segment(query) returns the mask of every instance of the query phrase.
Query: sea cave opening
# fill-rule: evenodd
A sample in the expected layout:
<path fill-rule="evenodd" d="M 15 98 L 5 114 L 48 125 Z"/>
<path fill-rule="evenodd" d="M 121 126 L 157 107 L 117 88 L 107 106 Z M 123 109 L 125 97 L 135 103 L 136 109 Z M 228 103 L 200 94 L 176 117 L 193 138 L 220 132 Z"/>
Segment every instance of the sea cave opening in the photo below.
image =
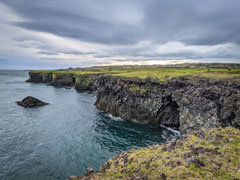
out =
<path fill-rule="evenodd" d="M 158 111 L 157 114 L 157 122 L 161 125 L 163 125 L 167 127 L 171 127 L 171 128 L 179 130 L 180 124 L 180 115 L 179 106 L 176 101 L 173 100 L 171 95 L 162 98 L 162 105 Z"/>
<path fill-rule="evenodd" d="M 72 77 L 72 85 L 75 85 L 76 81 L 76 78 L 74 77 Z"/>

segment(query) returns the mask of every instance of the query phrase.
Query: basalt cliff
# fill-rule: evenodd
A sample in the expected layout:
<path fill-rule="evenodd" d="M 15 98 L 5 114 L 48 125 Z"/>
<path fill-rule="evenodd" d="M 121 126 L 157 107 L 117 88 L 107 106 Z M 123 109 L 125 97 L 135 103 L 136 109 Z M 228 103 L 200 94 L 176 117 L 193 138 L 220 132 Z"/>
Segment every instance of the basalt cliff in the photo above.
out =
<path fill-rule="evenodd" d="M 73 86 L 78 90 L 97 91 L 97 100 L 95 104 L 98 108 L 125 120 L 141 123 L 148 123 L 170 127 L 178 129 L 184 134 L 192 130 L 196 130 L 200 128 L 221 127 L 230 126 L 240 128 L 240 84 L 235 82 L 219 81 L 208 78 L 187 76 L 183 77 L 173 78 L 163 83 L 157 79 L 151 78 L 142 79 L 136 78 L 130 78 L 111 76 L 100 74 L 86 74 L 41 72 L 29 72 L 30 79 L 27 82 L 44 83 L 55 86 Z"/>

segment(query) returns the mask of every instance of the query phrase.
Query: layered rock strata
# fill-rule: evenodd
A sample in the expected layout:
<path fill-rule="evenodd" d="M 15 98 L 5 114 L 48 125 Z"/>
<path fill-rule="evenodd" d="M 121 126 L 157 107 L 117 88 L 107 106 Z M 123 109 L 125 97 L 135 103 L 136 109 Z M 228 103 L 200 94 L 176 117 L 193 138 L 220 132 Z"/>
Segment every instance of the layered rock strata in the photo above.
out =
<path fill-rule="evenodd" d="M 33 73 L 29 72 L 30 78 L 27 82 L 38 82 L 51 84 L 57 86 L 74 86 L 78 90 L 97 91 L 97 100 L 95 104 L 98 108 L 116 116 L 120 117 L 125 120 L 141 123 L 149 123 L 157 125 L 162 125 L 178 129 L 183 133 L 202 127 L 208 128 L 222 126 L 220 127 L 231 126 L 240 128 L 240 84 L 232 82 L 222 81 L 217 81 L 212 79 L 196 77 L 182 77 L 174 78 L 163 83 L 156 79 L 151 78 L 143 79 L 118 77 L 95 74 L 51 73 Z"/>

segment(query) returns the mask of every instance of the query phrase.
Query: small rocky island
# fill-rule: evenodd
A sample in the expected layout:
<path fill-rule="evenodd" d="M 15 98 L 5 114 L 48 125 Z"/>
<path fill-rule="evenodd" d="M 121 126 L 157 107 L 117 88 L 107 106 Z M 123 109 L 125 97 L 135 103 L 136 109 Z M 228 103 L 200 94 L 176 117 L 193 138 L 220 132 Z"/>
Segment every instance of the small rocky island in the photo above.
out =
<path fill-rule="evenodd" d="M 50 104 L 42 101 L 41 101 L 38 99 L 31 96 L 28 96 L 21 101 L 17 101 L 16 103 L 21 106 L 24 107 L 37 107 L 42 106 Z"/>

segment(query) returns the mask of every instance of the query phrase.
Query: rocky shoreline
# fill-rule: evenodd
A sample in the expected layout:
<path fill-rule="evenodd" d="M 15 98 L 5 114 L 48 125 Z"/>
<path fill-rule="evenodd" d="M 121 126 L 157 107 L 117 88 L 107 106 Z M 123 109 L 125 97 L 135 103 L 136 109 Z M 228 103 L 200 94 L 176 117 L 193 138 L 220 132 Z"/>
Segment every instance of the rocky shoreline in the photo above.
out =
<path fill-rule="evenodd" d="M 160 180 L 187 179 L 191 180 L 202 179 L 206 180 L 215 179 L 238 180 L 240 179 L 240 146 L 239 148 L 240 140 L 240 130 L 230 127 L 222 128 L 202 129 L 197 131 L 193 131 L 187 135 L 184 135 L 178 139 L 174 139 L 169 143 L 162 145 L 155 145 L 138 149 L 133 149 L 129 151 L 119 153 L 108 161 L 95 172 L 92 168 L 88 168 L 84 176 L 72 176 L 67 180 L 118 180 L 122 179 L 127 180 Z"/>
<path fill-rule="evenodd" d="M 97 96 L 96 107 L 122 119 L 139 123 L 149 123 L 158 125 L 162 125 L 180 130 L 181 133 L 186 133 L 192 130 L 198 130 L 199 128 L 222 127 L 230 126 L 240 128 L 240 84 L 238 83 L 223 81 L 217 81 L 212 79 L 200 77 L 194 77 L 190 76 L 174 78 L 163 83 L 157 79 L 151 78 L 144 79 L 119 77 L 96 74 L 84 74 L 62 73 L 29 72 L 30 79 L 26 82 L 44 83 L 55 86 L 74 86 L 76 90 L 93 91 L 97 91 Z"/>
<path fill-rule="evenodd" d="M 96 74 L 82 74 L 78 75 L 69 73 L 35 73 L 29 72 L 30 78 L 27 82 L 47 83 L 48 85 L 74 87 L 78 90 L 91 91 L 97 91 L 97 96 L 96 107 L 122 119 L 139 123 L 149 123 L 157 125 L 162 125 L 180 130 L 183 135 L 179 139 L 175 139 L 164 145 L 156 145 L 120 153 L 108 161 L 95 172 L 92 168 L 88 168 L 84 176 L 71 176 L 68 180 L 111 180 L 115 179 L 138 180 L 163 179 L 161 180 L 174 179 L 227 179 L 236 180 L 240 179 L 240 151 L 239 147 L 240 143 L 240 84 L 226 81 L 218 81 L 208 78 L 189 76 L 174 78 L 163 83 L 157 79 L 151 78 L 144 79 L 134 78 L 128 78 Z"/>

